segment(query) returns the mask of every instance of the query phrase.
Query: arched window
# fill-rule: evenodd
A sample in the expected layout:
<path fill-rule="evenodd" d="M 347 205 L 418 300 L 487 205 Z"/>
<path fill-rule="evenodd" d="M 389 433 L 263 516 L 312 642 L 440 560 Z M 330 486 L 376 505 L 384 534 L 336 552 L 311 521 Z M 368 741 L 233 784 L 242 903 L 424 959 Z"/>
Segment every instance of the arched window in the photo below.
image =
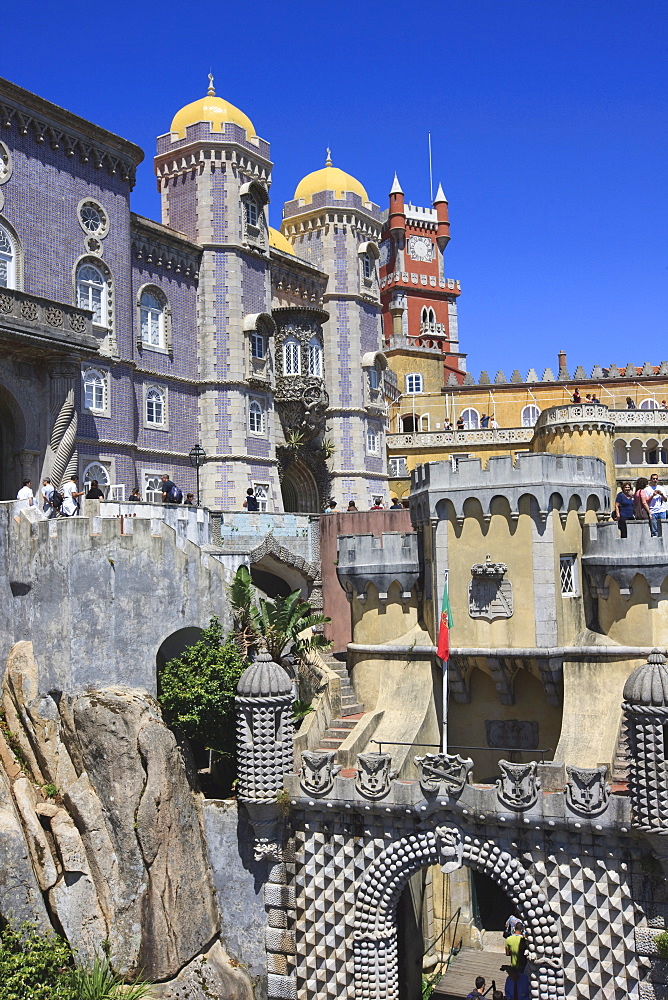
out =
<path fill-rule="evenodd" d="M 152 387 L 146 391 L 146 424 L 161 426 L 165 424 L 165 400 L 164 393 L 158 388 Z"/>
<path fill-rule="evenodd" d="M 423 393 L 423 376 L 419 372 L 405 375 L 405 392 L 409 394 Z"/>
<path fill-rule="evenodd" d="M 299 342 L 294 338 L 290 338 L 283 343 L 283 375 L 301 375 L 301 352 Z"/>
<path fill-rule="evenodd" d="M 99 325 L 106 325 L 107 301 L 107 285 L 104 275 L 93 264 L 84 263 L 78 267 L 76 281 L 78 307 L 92 311 L 93 315 L 93 323 Z"/>
<path fill-rule="evenodd" d="M 478 411 L 473 408 L 467 408 L 462 411 L 461 418 L 464 423 L 464 429 L 478 429 L 480 425 L 480 417 Z"/>
<path fill-rule="evenodd" d="M 140 318 L 142 343 L 151 346 L 165 348 L 165 305 L 154 291 L 146 290 L 142 294 L 140 300 Z"/>
<path fill-rule="evenodd" d="M 521 418 L 523 427 L 531 427 L 535 425 L 541 412 L 539 407 L 534 404 L 528 404 L 522 409 Z"/>
<path fill-rule="evenodd" d="M 379 433 L 377 425 L 369 425 L 367 429 L 367 451 L 371 454 L 377 454 L 379 450 Z"/>
<path fill-rule="evenodd" d="M 258 400 L 251 400 L 248 412 L 248 426 L 251 433 L 259 434 L 264 433 L 264 411 L 262 406 Z"/>
<path fill-rule="evenodd" d="M 94 369 L 90 369 L 83 373 L 84 401 L 84 408 L 94 412 L 104 412 L 107 407 L 107 381 L 105 376 L 100 372 Z"/>
<path fill-rule="evenodd" d="M 102 489 L 106 497 L 110 482 L 109 473 L 107 468 L 99 462 L 92 462 L 84 468 L 83 481 L 84 488 L 88 489 L 93 480 L 97 480 L 99 487 Z"/>
<path fill-rule="evenodd" d="M 650 410 L 659 409 L 659 405 L 655 398 L 648 398 L 640 402 L 639 409 Z"/>
<path fill-rule="evenodd" d="M 308 348 L 308 356 L 309 374 L 322 379 L 323 373 L 323 349 L 318 339 L 314 337 L 309 343 Z"/>
<path fill-rule="evenodd" d="M 11 288 L 16 288 L 16 253 L 14 242 L 9 233 L 4 227 L 0 226 L 0 287 Z"/>

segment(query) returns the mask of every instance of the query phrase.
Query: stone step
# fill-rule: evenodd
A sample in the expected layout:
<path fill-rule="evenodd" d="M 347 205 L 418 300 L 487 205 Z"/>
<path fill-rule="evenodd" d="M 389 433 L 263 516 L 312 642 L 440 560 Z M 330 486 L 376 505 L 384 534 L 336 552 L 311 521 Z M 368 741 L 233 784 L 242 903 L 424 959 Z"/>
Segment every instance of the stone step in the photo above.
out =
<path fill-rule="evenodd" d="M 318 749 L 323 750 L 338 750 L 342 743 L 344 739 L 337 739 L 326 737 L 320 741 L 320 745 Z"/>
<path fill-rule="evenodd" d="M 361 714 L 364 712 L 364 706 L 359 703 L 342 706 L 342 716 L 351 716 Z"/>

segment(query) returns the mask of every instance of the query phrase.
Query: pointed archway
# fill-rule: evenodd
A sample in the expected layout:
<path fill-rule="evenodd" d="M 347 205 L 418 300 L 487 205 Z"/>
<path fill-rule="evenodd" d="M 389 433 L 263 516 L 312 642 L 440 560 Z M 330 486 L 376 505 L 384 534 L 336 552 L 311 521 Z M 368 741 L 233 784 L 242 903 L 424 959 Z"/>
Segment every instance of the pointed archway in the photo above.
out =
<path fill-rule="evenodd" d="M 319 513 L 321 509 L 321 501 L 317 484 L 312 472 L 305 463 L 298 459 L 284 469 L 281 485 L 284 509 L 287 513 Z"/>
<path fill-rule="evenodd" d="M 561 1000 L 565 997 L 558 923 L 545 898 L 531 874 L 509 853 L 500 849 L 494 842 L 465 834 L 457 827 L 449 826 L 413 835 L 407 835 L 389 845 L 367 871 L 357 893 L 356 903 L 354 953 L 355 996 L 371 1000 L 399 1000 L 397 905 L 401 894 L 410 877 L 426 866 L 440 864 L 447 873 L 465 865 L 489 875 L 514 904 L 515 912 L 522 919 L 532 955 L 532 975 L 536 1000 Z"/>

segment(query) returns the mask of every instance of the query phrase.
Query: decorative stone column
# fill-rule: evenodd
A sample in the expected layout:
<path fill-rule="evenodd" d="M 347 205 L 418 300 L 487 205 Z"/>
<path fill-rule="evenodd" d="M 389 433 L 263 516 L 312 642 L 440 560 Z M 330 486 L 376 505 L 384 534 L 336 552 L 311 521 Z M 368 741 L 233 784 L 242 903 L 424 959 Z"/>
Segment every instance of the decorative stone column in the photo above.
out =
<path fill-rule="evenodd" d="M 62 482 L 77 474 L 78 458 L 76 443 L 78 420 L 75 404 L 75 380 L 80 372 L 77 364 L 69 361 L 63 361 L 49 366 L 50 386 L 50 412 L 53 420 L 49 444 L 46 450 L 41 477 L 50 477 L 54 486 L 60 486 Z"/>
<path fill-rule="evenodd" d="M 648 833 L 665 833 L 668 829 L 668 772 L 666 760 L 666 735 L 668 724 L 668 673 L 665 656 L 658 650 L 652 650 L 646 663 L 637 668 L 627 680 L 623 693 L 631 763 L 629 780 L 634 826 Z"/>

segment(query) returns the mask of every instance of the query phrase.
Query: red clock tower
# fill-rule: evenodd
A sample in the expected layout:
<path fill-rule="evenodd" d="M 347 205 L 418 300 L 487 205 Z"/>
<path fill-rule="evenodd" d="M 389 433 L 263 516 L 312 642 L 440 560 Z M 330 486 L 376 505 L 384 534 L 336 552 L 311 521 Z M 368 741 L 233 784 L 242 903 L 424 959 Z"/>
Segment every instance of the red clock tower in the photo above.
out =
<path fill-rule="evenodd" d="M 380 257 L 380 277 L 384 340 L 387 348 L 428 348 L 440 350 L 443 357 L 444 385 L 453 374 L 460 384 L 465 372 L 464 355 L 459 352 L 457 320 L 457 299 L 460 293 L 459 281 L 445 277 L 443 261 L 444 250 L 450 238 L 447 200 L 440 184 L 431 209 L 406 204 L 396 173 L 389 197 L 389 212 L 381 234 Z"/>

